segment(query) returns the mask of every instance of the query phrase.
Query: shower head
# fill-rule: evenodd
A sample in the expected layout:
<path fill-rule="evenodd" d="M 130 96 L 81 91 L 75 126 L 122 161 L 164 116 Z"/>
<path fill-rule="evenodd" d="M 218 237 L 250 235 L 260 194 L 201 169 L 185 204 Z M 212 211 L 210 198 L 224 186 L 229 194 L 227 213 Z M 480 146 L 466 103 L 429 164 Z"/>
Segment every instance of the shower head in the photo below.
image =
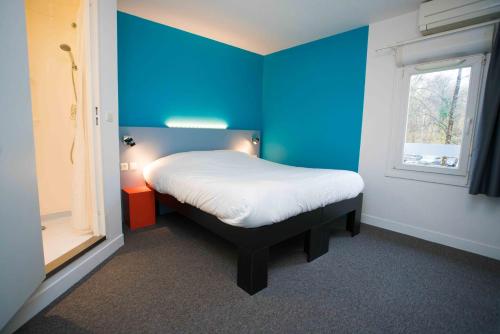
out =
<path fill-rule="evenodd" d="M 71 47 L 67 44 L 60 44 L 60 49 L 66 52 L 68 52 L 72 63 L 72 66 L 73 70 L 77 70 L 77 67 L 75 63 L 73 55 L 71 51 Z"/>
<path fill-rule="evenodd" d="M 67 52 L 71 52 L 71 47 L 69 45 L 65 44 L 60 44 L 60 49 Z"/>

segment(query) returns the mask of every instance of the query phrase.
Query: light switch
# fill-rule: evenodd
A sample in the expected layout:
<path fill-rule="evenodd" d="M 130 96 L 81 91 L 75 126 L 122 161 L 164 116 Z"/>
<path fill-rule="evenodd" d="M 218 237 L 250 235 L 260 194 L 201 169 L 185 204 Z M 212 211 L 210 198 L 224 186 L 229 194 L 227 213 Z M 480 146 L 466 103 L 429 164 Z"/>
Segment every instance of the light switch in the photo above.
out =
<path fill-rule="evenodd" d="M 138 168 L 138 163 L 136 162 L 130 162 L 129 165 L 129 169 L 132 170 L 137 170 Z"/>
<path fill-rule="evenodd" d="M 129 164 L 127 163 L 120 163 L 120 167 L 121 171 L 128 171 L 129 169 Z"/>
<path fill-rule="evenodd" d="M 114 120 L 114 116 L 112 112 L 106 112 L 105 114 L 105 118 L 107 122 L 113 122 Z"/>

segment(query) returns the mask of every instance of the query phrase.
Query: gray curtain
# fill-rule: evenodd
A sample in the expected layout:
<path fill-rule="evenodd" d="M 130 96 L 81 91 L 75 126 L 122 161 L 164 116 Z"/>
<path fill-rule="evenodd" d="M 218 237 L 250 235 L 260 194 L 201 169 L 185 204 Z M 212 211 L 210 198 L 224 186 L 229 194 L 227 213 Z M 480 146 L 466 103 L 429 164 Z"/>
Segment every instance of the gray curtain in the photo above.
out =
<path fill-rule="evenodd" d="M 490 65 L 487 76 L 483 108 L 480 119 L 477 137 L 475 144 L 475 153 L 473 157 L 473 166 L 469 194 L 483 194 L 494 197 L 500 197 L 500 42 L 499 23 L 495 27 L 495 34 L 493 40 L 493 46 L 491 54 Z"/>

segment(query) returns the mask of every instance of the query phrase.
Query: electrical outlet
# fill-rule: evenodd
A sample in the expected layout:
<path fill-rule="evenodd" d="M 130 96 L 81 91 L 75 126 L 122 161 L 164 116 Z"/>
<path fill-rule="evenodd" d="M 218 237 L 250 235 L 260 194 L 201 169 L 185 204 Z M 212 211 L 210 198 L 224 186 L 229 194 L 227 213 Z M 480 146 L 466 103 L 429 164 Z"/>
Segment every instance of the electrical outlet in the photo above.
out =
<path fill-rule="evenodd" d="M 120 163 L 120 170 L 123 171 L 128 171 L 129 169 L 129 164 L 127 163 Z"/>
<path fill-rule="evenodd" d="M 138 163 L 136 162 L 129 162 L 129 169 L 132 170 L 137 170 L 138 168 Z"/>

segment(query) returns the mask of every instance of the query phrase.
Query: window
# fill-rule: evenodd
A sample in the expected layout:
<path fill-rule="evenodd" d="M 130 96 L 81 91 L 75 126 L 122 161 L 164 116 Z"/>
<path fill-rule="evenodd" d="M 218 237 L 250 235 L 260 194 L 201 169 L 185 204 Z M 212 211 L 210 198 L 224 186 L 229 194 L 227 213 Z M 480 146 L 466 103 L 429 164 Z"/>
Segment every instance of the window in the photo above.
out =
<path fill-rule="evenodd" d="M 466 185 L 475 119 L 478 108 L 484 60 L 483 54 L 469 57 L 452 59 L 430 63 L 407 66 L 400 70 L 394 110 L 394 135 L 391 144 L 393 148 L 393 157 L 388 172 L 389 176 L 396 176 L 426 181 L 459 185 Z"/>

